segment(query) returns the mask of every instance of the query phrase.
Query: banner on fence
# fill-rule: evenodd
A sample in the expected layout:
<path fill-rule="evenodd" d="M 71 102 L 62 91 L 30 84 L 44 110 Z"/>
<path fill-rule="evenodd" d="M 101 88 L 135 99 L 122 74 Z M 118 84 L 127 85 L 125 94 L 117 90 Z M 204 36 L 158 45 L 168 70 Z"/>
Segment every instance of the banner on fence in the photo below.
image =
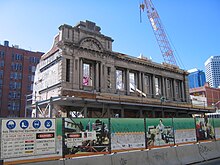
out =
<path fill-rule="evenodd" d="M 198 141 L 203 140 L 210 140 L 215 138 L 215 133 L 213 123 L 214 125 L 213 118 L 209 118 L 205 117 L 203 118 L 195 118 L 196 124 L 196 133 L 197 139 Z"/>
<path fill-rule="evenodd" d="M 220 118 L 213 118 L 214 127 L 215 131 L 215 138 L 219 140 L 220 138 Z"/>
<path fill-rule="evenodd" d="M 147 146 L 149 147 L 160 146 L 169 145 L 173 145 L 174 143 L 174 136 L 173 129 L 172 118 L 165 118 L 161 119 L 155 118 L 146 118 L 147 140 Z"/>
<path fill-rule="evenodd" d="M 144 119 L 126 118 L 111 118 L 111 149 L 114 153 L 114 151 L 119 151 L 135 149 L 142 149 L 146 148 L 145 143 L 145 134 L 144 123 Z"/>
<path fill-rule="evenodd" d="M 175 137 L 175 144 L 195 142 L 197 141 L 196 139 L 195 122 L 194 118 L 173 118 L 174 133 Z"/>
<path fill-rule="evenodd" d="M 71 154 L 90 154 L 96 152 L 96 153 L 101 152 L 108 152 L 109 146 L 109 134 L 108 119 L 104 119 L 104 118 L 100 119 L 90 118 L 65 118 L 64 120 L 65 126 L 64 124 L 65 140 L 64 146 L 63 152 L 64 150 L 64 155 Z"/>
<path fill-rule="evenodd" d="M 26 156 L 35 156 L 40 155 L 55 154 L 56 152 L 56 144 L 55 146 L 56 140 L 56 132 L 55 119 L 2 119 L 1 128 L 1 159 L 12 158 L 16 158 Z"/>

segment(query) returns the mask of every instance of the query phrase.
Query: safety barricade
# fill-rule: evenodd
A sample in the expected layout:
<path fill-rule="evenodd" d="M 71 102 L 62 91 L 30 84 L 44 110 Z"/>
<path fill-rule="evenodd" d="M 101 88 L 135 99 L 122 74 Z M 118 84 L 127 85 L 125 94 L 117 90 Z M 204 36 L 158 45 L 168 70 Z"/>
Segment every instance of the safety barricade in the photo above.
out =
<path fill-rule="evenodd" d="M 182 164 L 189 164 L 193 163 L 200 162 L 204 161 L 203 156 L 202 158 L 199 152 L 198 146 L 195 144 L 191 144 L 189 145 L 184 145 L 176 147 L 176 149 L 177 155 L 179 159 Z"/>
<path fill-rule="evenodd" d="M 19 160 L 13 160 L 15 161 L 9 160 L 11 161 L 5 161 L 4 159 L 4 165 L 28 165 L 28 164 L 33 165 L 61 165 L 66 164 L 63 162 L 65 161 L 61 159 L 59 160 L 60 159 L 56 160 L 54 158 L 54 160 L 51 158 L 43 159 L 45 158 L 39 158 L 39 159 Z"/>
<path fill-rule="evenodd" d="M 219 156 L 220 158 L 220 141 L 216 141 L 215 143 L 218 150 Z"/>
<path fill-rule="evenodd" d="M 146 151 L 129 151 L 131 152 L 117 153 L 116 153 L 112 155 L 112 165 L 126 164 L 127 165 L 150 165 L 150 162 L 148 158 L 148 152 Z"/>
<path fill-rule="evenodd" d="M 204 159 L 204 160 L 208 160 L 213 159 L 219 157 L 220 154 L 219 153 L 217 146 L 215 142 L 204 142 L 197 144 L 198 146 L 199 152 Z"/>
<path fill-rule="evenodd" d="M 157 164 L 164 165 L 174 165 L 181 164 L 179 160 L 178 159 L 175 148 L 173 147 L 169 147 L 167 148 L 162 148 L 152 149 L 148 151 L 148 157 L 151 165 L 159 165 Z"/>
<path fill-rule="evenodd" d="M 98 155 L 92 156 L 80 157 L 80 158 L 78 157 L 70 159 L 66 159 L 65 161 L 65 165 L 89 165 L 87 164 L 92 165 L 100 165 L 102 164 L 109 165 L 113 164 L 111 162 L 111 156 L 110 154 L 108 155 Z"/>

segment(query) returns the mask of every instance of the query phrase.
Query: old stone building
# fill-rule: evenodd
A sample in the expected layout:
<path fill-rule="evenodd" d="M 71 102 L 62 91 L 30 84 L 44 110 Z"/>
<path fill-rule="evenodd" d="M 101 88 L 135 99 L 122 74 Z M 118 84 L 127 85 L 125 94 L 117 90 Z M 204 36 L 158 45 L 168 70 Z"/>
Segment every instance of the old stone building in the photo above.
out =
<path fill-rule="evenodd" d="M 41 117 L 49 116 L 47 117 L 61 116 L 73 116 L 77 117 L 80 115 L 84 117 L 178 117 L 189 116 L 189 114 L 199 112 L 207 112 L 207 109 L 193 108 L 190 102 L 187 76 L 187 72 L 177 67 L 166 64 L 159 64 L 145 58 L 137 58 L 113 51 L 112 48 L 113 39 L 100 33 L 101 28 L 94 23 L 89 21 L 81 22 L 75 26 L 65 25 L 60 25 L 58 34 L 54 39 L 53 47 L 46 53 L 42 57 L 39 64 L 37 65 L 34 85 L 33 104 L 35 108 L 34 114 Z"/>

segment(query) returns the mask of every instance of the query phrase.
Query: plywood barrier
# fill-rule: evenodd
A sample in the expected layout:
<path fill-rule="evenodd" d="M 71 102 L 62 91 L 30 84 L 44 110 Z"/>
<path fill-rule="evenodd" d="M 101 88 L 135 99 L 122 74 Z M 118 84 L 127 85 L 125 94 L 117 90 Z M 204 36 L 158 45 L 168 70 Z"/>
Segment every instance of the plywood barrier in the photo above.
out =
<path fill-rule="evenodd" d="M 182 164 L 189 164 L 193 163 L 200 162 L 204 161 L 204 158 L 200 155 L 199 150 L 197 144 L 192 144 L 194 145 L 184 145 L 176 147 L 176 151 L 178 159 L 179 159 Z"/>
<path fill-rule="evenodd" d="M 117 153 L 112 155 L 112 165 L 126 165 L 124 164 L 129 165 L 150 165 L 150 162 L 148 156 L 148 152 L 146 151 L 129 151 L 131 152 Z"/>
<path fill-rule="evenodd" d="M 219 157 L 220 155 L 219 150 L 218 150 L 216 142 L 204 142 L 206 143 L 201 143 L 197 144 L 198 146 L 199 152 L 204 159 L 207 160 L 213 159 Z"/>
<path fill-rule="evenodd" d="M 181 163 L 178 158 L 177 155 L 176 151 L 174 147 L 170 147 L 166 148 L 162 148 L 154 149 L 148 151 L 148 157 L 151 165 L 159 165 L 157 164 L 164 165 L 176 165 L 181 164 Z"/>

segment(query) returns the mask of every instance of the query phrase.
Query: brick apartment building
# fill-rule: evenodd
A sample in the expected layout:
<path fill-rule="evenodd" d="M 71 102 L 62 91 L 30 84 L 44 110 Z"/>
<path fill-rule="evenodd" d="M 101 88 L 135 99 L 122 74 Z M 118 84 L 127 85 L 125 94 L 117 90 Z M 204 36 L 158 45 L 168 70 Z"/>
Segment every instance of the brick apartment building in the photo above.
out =
<path fill-rule="evenodd" d="M 4 45 L 0 45 L 0 117 L 24 117 L 25 113 L 26 95 L 31 94 L 33 89 L 34 73 L 35 75 L 35 68 L 42 54 L 42 53 L 38 52 L 34 52 L 22 49 L 20 49 L 17 45 L 10 47 L 8 41 L 4 41 Z"/>
<path fill-rule="evenodd" d="M 192 101 L 196 101 L 201 103 L 202 98 L 206 98 L 205 99 L 204 103 L 208 106 L 211 106 L 216 109 L 220 109 L 220 88 L 216 88 L 210 87 L 209 83 L 205 83 L 205 85 L 201 87 L 196 88 L 192 88 L 189 90 L 192 100 Z"/>

